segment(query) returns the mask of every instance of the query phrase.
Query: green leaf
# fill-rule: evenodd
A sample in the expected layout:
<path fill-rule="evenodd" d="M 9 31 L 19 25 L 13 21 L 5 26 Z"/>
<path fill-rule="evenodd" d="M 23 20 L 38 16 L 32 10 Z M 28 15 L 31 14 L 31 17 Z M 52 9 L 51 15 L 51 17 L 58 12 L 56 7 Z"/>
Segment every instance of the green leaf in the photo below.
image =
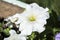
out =
<path fill-rule="evenodd" d="M 0 28 L 0 32 L 3 32 L 3 28 L 1 26 Z"/>
<path fill-rule="evenodd" d="M 5 35 L 10 35 L 9 32 L 10 31 L 8 27 L 7 29 L 4 29 L 3 33 L 7 34 Z"/>

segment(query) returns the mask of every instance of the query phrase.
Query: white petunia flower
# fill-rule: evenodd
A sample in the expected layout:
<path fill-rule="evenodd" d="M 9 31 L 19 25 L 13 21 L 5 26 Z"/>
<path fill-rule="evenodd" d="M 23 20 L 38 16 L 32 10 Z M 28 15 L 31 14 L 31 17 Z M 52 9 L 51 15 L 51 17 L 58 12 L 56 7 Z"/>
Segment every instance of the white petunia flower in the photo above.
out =
<path fill-rule="evenodd" d="M 44 25 L 47 23 L 46 20 L 47 19 L 49 18 L 48 8 L 44 8 L 39 6 L 38 4 L 34 3 L 30 4 L 30 6 L 32 8 L 29 8 L 21 14 L 20 13 L 21 18 L 19 18 L 24 20 L 21 22 L 19 30 L 21 31 L 21 34 L 28 35 L 32 35 L 30 34 L 34 31 L 36 31 L 40 33 L 44 31 L 45 29 Z M 29 11 L 28 12 L 28 10 L 29 10 Z"/>
<path fill-rule="evenodd" d="M 24 36 L 20 36 L 22 35 L 16 34 L 17 33 L 13 30 L 8 31 L 10 32 L 10 37 L 6 38 L 3 39 L 6 40 L 26 40 L 26 37 Z"/>

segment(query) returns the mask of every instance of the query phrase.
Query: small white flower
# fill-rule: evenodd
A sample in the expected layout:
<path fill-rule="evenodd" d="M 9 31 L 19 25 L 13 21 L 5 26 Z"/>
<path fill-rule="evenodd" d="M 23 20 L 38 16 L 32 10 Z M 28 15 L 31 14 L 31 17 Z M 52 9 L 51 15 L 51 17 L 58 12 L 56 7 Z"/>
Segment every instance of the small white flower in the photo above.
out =
<path fill-rule="evenodd" d="M 10 37 L 6 38 L 3 39 L 6 40 L 26 40 L 26 37 L 24 36 L 20 36 L 22 35 L 16 34 L 17 33 L 13 30 L 8 31 L 10 32 Z"/>
<path fill-rule="evenodd" d="M 19 18 L 24 20 L 21 22 L 19 30 L 21 31 L 21 34 L 28 35 L 29 35 L 34 31 L 36 31 L 40 33 L 44 31 L 45 29 L 44 25 L 47 23 L 46 20 L 47 19 L 49 18 L 48 8 L 44 8 L 39 6 L 38 4 L 34 3 L 30 4 L 30 6 L 32 8 L 29 8 L 21 14 L 20 13 L 21 18 Z"/>

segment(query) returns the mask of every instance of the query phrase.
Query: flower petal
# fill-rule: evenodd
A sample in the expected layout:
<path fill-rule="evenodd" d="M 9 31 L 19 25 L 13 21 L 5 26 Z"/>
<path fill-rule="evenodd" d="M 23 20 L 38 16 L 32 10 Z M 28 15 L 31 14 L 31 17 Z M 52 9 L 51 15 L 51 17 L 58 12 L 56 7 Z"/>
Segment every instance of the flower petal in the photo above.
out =
<path fill-rule="evenodd" d="M 33 31 L 36 31 L 40 33 L 44 31 L 45 29 L 45 27 L 44 27 L 38 23 L 35 23 L 33 26 Z"/>
<path fill-rule="evenodd" d="M 44 19 L 37 19 L 36 23 L 41 24 L 39 25 L 43 26 L 48 23 L 46 21 L 45 19 Z"/>
<path fill-rule="evenodd" d="M 27 22 L 25 21 L 21 23 L 20 26 L 19 30 L 20 30 L 22 35 L 31 35 L 32 31 L 32 26 Z"/>
<path fill-rule="evenodd" d="M 40 6 L 36 3 L 31 3 L 33 4 L 30 4 L 33 10 L 35 10 L 35 13 L 37 11 L 38 12 L 39 11 L 41 13 L 47 12 L 49 9 L 48 8 L 44 8 Z"/>
<path fill-rule="evenodd" d="M 10 30 L 9 33 L 10 31 L 10 35 L 12 35 L 16 34 L 15 30 Z"/>
<path fill-rule="evenodd" d="M 9 38 L 4 38 L 4 40 L 9 40 Z"/>
<path fill-rule="evenodd" d="M 27 40 L 27 38 L 26 37 L 18 36 L 17 40 Z"/>

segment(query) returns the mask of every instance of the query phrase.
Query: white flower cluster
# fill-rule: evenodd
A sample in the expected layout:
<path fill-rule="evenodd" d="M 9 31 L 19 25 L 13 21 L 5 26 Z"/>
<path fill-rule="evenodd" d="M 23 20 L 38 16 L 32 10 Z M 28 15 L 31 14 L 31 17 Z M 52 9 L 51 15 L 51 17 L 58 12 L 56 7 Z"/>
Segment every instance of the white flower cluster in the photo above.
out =
<path fill-rule="evenodd" d="M 5 19 L 5 20 L 9 20 L 17 25 L 18 28 L 19 26 L 19 31 L 21 31 L 21 33 L 19 34 L 15 34 L 17 33 L 13 30 L 10 30 L 10 32 L 11 36 L 7 38 L 4 38 L 4 40 L 27 40 L 27 36 L 30 35 L 31 35 L 32 32 L 36 31 L 40 33 L 44 31 L 45 29 L 44 25 L 47 23 L 46 20 L 47 19 L 49 18 L 48 8 L 45 8 L 41 7 L 37 4 L 36 3 L 28 4 L 15 0 L 3 0 L 10 3 L 11 3 L 15 5 L 15 4 L 20 6 L 26 9 L 25 10 L 22 14 L 21 12 L 21 14 L 17 13 L 16 14 Z M 16 20 L 18 21 L 15 21 Z M 18 25 L 19 24 L 21 25 Z"/>

